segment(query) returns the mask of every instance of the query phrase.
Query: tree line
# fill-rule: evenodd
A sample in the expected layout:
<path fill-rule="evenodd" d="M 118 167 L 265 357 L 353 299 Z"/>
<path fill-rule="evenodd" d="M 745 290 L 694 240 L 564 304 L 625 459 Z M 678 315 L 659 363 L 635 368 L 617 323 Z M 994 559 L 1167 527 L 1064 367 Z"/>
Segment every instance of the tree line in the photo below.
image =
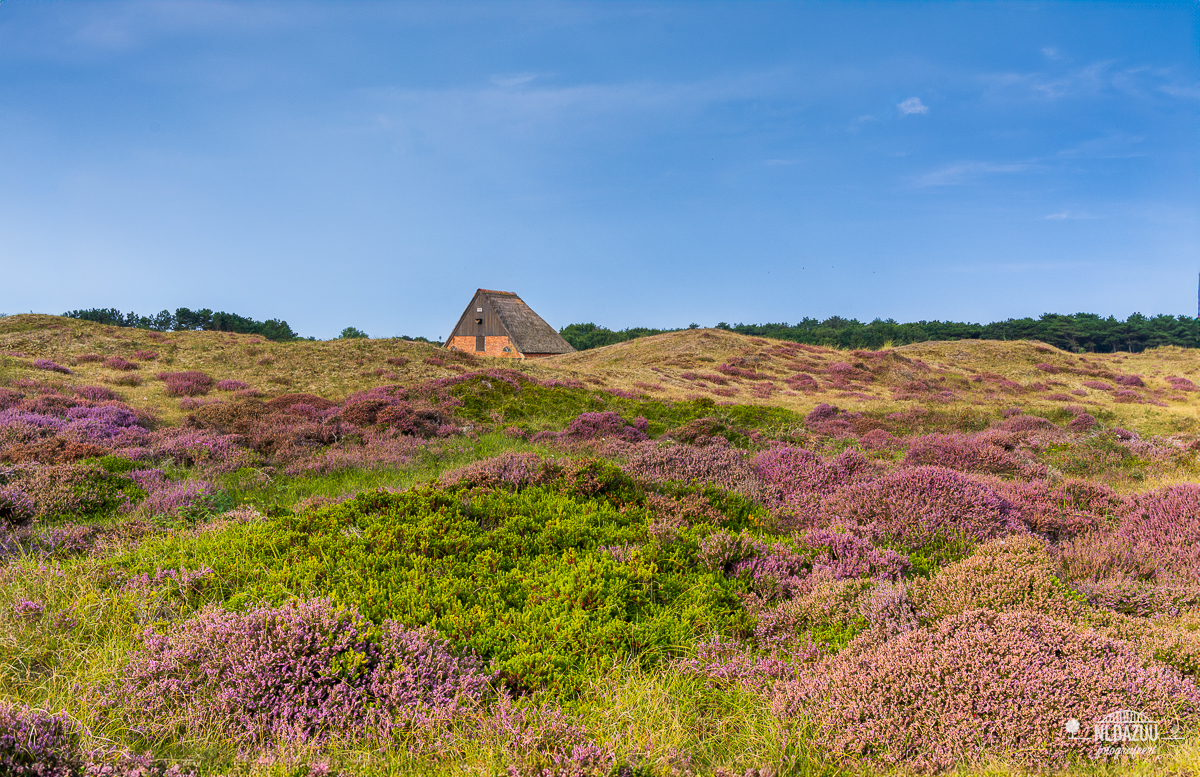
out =
<path fill-rule="evenodd" d="M 267 339 L 283 342 L 301 339 L 283 319 L 272 319 L 261 321 L 235 314 L 219 311 L 215 312 L 207 308 L 193 311 L 187 308 L 179 308 L 172 312 L 165 310 L 150 316 L 141 315 L 131 312 L 123 314 L 116 308 L 94 309 L 67 311 L 63 316 L 112 326 L 127 327 L 160 331 L 216 331 L 259 335 Z"/>
<path fill-rule="evenodd" d="M 739 324 L 717 323 L 717 328 L 742 334 L 809 344 L 854 349 L 877 349 L 887 346 L 941 340 L 986 339 L 991 340 L 1037 340 L 1070 352 L 1139 352 L 1149 348 L 1170 345 L 1200 349 L 1200 319 L 1187 316 L 1158 315 L 1149 317 L 1136 312 L 1124 320 L 1087 313 L 1077 313 L 1072 315 L 1044 314 L 1038 318 L 1011 319 L 985 324 L 938 321 L 899 323 L 891 319 L 876 319 L 867 323 L 835 316 L 824 320 L 806 317 L 798 323 Z M 592 323 L 565 326 L 559 333 L 576 349 L 585 350 L 650 335 L 679 330 L 667 329 L 632 328 L 614 331 Z"/>

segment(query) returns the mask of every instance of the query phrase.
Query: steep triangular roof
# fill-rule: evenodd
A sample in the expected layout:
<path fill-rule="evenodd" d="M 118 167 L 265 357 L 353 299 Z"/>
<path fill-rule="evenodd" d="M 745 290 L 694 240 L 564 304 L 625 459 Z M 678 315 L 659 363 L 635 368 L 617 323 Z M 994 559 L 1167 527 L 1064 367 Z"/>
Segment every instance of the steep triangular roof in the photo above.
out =
<path fill-rule="evenodd" d="M 575 352 L 574 348 L 555 330 L 531 309 L 519 296 L 512 292 L 478 289 L 477 294 L 485 297 L 507 330 L 512 341 L 519 352 L 533 354 L 553 354 Z"/>

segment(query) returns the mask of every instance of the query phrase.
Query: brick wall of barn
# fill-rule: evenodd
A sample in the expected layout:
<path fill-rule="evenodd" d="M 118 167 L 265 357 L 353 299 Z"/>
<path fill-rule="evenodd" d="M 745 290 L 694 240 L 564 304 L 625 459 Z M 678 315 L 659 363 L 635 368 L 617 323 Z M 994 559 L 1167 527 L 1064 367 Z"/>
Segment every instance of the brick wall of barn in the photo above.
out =
<path fill-rule="evenodd" d="M 454 336 L 446 343 L 446 347 L 475 354 L 506 358 L 525 358 L 518 352 L 508 336 L 485 336 L 485 351 L 476 351 L 476 338 L 472 336 Z M 507 352 L 503 351 L 506 347 L 511 349 Z"/>

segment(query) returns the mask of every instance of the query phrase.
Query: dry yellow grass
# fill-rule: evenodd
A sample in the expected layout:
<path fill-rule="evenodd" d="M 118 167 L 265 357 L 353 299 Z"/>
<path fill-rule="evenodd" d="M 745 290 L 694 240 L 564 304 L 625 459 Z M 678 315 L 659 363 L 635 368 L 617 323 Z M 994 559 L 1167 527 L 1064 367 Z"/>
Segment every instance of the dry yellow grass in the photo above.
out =
<path fill-rule="evenodd" d="M 804 346 L 716 330 L 693 330 L 669 333 L 587 351 L 525 362 L 469 356 L 459 363 L 434 346 L 395 339 L 275 343 L 257 336 L 210 332 L 155 333 L 29 313 L 0 319 L 0 382 L 29 377 L 72 384 L 104 384 L 121 374 L 98 364 L 78 361 L 84 354 L 115 355 L 140 363 L 145 382 L 137 388 L 117 388 L 133 404 L 158 412 L 166 422 L 178 422 L 184 414 L 153 377 L 159 371 L 201 370 L 217 379 L 238 379 L 270 394 L 301 391 L 337 400 L 352 392 L 384 384 L 410 384 L 470 369 L 497 367 L 516 369 L 540 379 L 574 379 L 597 388 L 621 389 L 667 400 L 706 396 L 720 401 L 778 406 L 804 413 L 824 401 L 852 410 L 901 410 L 914 406 L 991 410 L 1017 405 L 1032 413 L 1073 405 L 1094 413 L 1105 412 L 1122 425 L 1153 433 L 1200 431 L 1200 393 L 1182 393 L 1171 388 L 1166 376 L 1181 376 L 1200 383 L 1200 361 L 1195 352 L 1170 346 L 1137 354 L 1071 354 L 1036 342 L 962 341 L 921 343 L 882 351 L 882 358 L 863 352 Z M 1087 372 L 1141 375 L 1147 385 L 1136 392 L 1165 406 L 1117 402 L 1114 393 L 1084 386 Z M 860 368 L 844 390 L 794 391 L 784 380 L 798 373 L 811 374 L 824 384 L 827 370 L 838 363 Z M 724 388 L 704 378 L 731 361 L 760 374 L 765 380 L 731 378 Z M 30 366 L 41 357 L 73 369 L 69 377 L 46 372 Z M 132 357 L 136 350 L 157 352 L 157 359 L 142 362 Z M 769 396 L 756 394 L 754 387 L 768 383 L 775 387 Z M 924 394 L 906 390 L 916 381 L 925 382 Z M 402 367 L 387 363 L 388 357 L 409 359 Z M 1052 374 L 1036 367 L 1046 363 L 1061 370 Z M 853 379 L 870 369 L 870 380 Z"/>

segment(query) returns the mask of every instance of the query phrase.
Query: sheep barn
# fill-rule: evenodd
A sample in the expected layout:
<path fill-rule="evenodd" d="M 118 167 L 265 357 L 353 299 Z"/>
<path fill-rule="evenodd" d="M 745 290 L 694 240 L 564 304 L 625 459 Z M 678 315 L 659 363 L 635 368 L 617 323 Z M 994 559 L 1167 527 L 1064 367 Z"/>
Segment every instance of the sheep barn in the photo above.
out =
<path fill-rule="evenodd" d="M 446 348 L 491 356 L 524 359 L 573 352 L 574 348 L 513 292 L 478 289 L 445 344 Z"/>

